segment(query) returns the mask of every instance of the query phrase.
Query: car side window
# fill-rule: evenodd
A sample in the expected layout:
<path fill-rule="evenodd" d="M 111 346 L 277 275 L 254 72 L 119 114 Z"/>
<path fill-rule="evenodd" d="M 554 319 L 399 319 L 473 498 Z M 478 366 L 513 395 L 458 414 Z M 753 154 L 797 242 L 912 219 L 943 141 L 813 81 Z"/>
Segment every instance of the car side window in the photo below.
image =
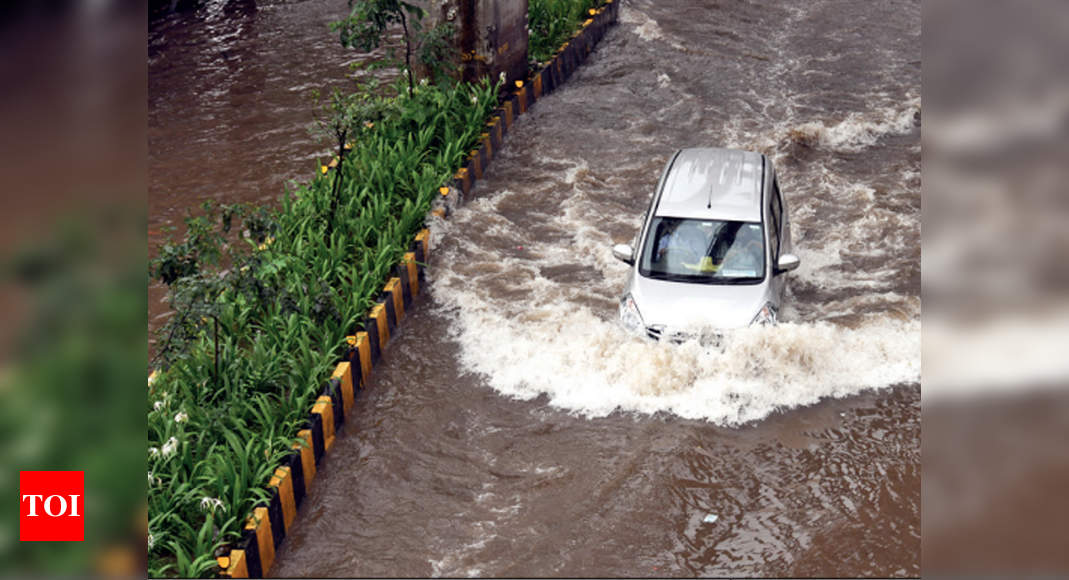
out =
<path fill-rule="evenodd" d="M 773 179 L 772 195 L 769 201 L 770 230 L 769 234 L 771 243 L 771 254 L 774 266 L 777 263 L 780 252 L 780 236 L 782 229 L 782 206 L 778 184 L 778 179 Z"/>

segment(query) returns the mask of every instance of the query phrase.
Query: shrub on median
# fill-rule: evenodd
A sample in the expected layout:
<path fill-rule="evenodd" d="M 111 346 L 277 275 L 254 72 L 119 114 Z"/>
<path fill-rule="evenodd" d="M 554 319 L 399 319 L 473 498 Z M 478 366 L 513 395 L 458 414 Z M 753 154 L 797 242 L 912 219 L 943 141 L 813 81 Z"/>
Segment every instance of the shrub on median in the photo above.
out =
<path fill-rule="evenodd" d="M 346 347 L 345 338 L 363 317 L 424 220 L 438 186 L 449 179 L 478 140 L 486 120 L 497 103 L 497 88 L 485 81 L 479 85 L 425 86 L 391 99 L 378 122 L 367 122 L 350 150 L 334 167 L 320 166 L 313 181 L 284 195 L 278 208 L 240 206 L 206 207 L 206 215 L 189 219 L 185 239 L 163 246 L 152 273 L 168 284 L 174 314 L 163 330 L 155 365 L 165 369 L 150 381 L 148 407 L 149 576 L 200 577 L 214 573 L 216 551 L 237 540 L 253 507 L 269 497 L 266 485 L 276 466 L 291 447 L 323 380 Z M 240 221 L 240 235 L 229 235 L 236 219 Z"/>
<path fill-rule="evenodd" d="M 528 47 L 530 58 L 537 62 L 544 62 L 550 59 L 554 53 L 579 27 L 590 15 L 589 11 L 603 5 L 603 0 L 529 0 L 528 12 L 529 32 Z"/>

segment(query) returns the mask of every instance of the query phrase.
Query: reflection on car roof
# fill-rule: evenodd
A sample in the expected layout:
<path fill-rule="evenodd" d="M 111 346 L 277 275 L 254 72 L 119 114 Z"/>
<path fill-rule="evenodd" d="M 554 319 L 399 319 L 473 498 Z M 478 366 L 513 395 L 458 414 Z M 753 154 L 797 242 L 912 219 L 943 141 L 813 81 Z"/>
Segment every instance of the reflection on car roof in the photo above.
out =
<path fill-rule="evenodd" d="M 731 149 L 707 148 L 681 149 L 664 183 L 664 190 L 655 215 L 694 218 L 751 221 L 761 221 L 762 156 L 757 153 Z"/>

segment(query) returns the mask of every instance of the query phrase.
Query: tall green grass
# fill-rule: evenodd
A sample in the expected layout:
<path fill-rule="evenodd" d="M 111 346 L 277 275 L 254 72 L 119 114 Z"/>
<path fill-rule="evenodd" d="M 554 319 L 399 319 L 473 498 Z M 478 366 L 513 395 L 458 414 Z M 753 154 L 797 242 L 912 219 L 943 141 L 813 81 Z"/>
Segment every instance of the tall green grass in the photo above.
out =
<path fill-rule="evenodd" d="M 538 62 L 544 62 L 550 59 L 554 53 L 578 28 L 583 21 L 590 17 L 589 10 L 594 9 L 602 4 L 602 0 L 529 0 L 528 11 L 529 34 L 528 47 L 530 58 Z"/>
<path fill-rule="evenodd" d="M 485 82 L 477 85 L 421 86 L 410 96 L 397 96 L 385 118 L 364 131 L 335 170 L 316 171 L 314 180 L 284 195 L 277 207 L 232 208 L 191 219 L 186 239 L 162 247 L 153 272 L 168 281 L 176 314 L 161 333 L 160 373 L 148 388 L 148 576 L 204 577 L 215 573 L 214 556 L 240 538 L 243 525 L 255 505 L 269 498 L 267 484 L 273 471 L 292 446 L 323 381 L 346 348 L 345 338 L 365 315 L 423 222 L 439 185 L 449 180 L 475 144 L 497 100 L 497 87 Z M 236 215 L 241 220 L 237 242 L 225 238 Z M 336 170 L 343 179 L 337 199 L 332 199 Z"/>

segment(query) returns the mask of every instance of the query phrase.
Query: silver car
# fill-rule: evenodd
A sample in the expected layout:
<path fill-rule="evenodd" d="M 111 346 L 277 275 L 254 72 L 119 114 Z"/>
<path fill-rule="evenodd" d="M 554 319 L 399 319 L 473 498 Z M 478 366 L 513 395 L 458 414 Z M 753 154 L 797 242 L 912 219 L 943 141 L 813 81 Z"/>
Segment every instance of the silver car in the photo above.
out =
<path fill-rule="evenodd" d="M 667 164 L 636 241 L 637 247 L 623 243 L 613 247 L 613 256 L 632 266 L 619 309 L 622 325 L 631 332 L 659 339 L 681 340 L 720 330 L 759 324 L 775 324 L 786 281 L 786 273 L 798 267 L 800 258 L 793 254 L 787 204 L 781 194 L 771 162 L 762 154 L 739 150 L 712 148 L 694 148 L 677 151 Z"/>

